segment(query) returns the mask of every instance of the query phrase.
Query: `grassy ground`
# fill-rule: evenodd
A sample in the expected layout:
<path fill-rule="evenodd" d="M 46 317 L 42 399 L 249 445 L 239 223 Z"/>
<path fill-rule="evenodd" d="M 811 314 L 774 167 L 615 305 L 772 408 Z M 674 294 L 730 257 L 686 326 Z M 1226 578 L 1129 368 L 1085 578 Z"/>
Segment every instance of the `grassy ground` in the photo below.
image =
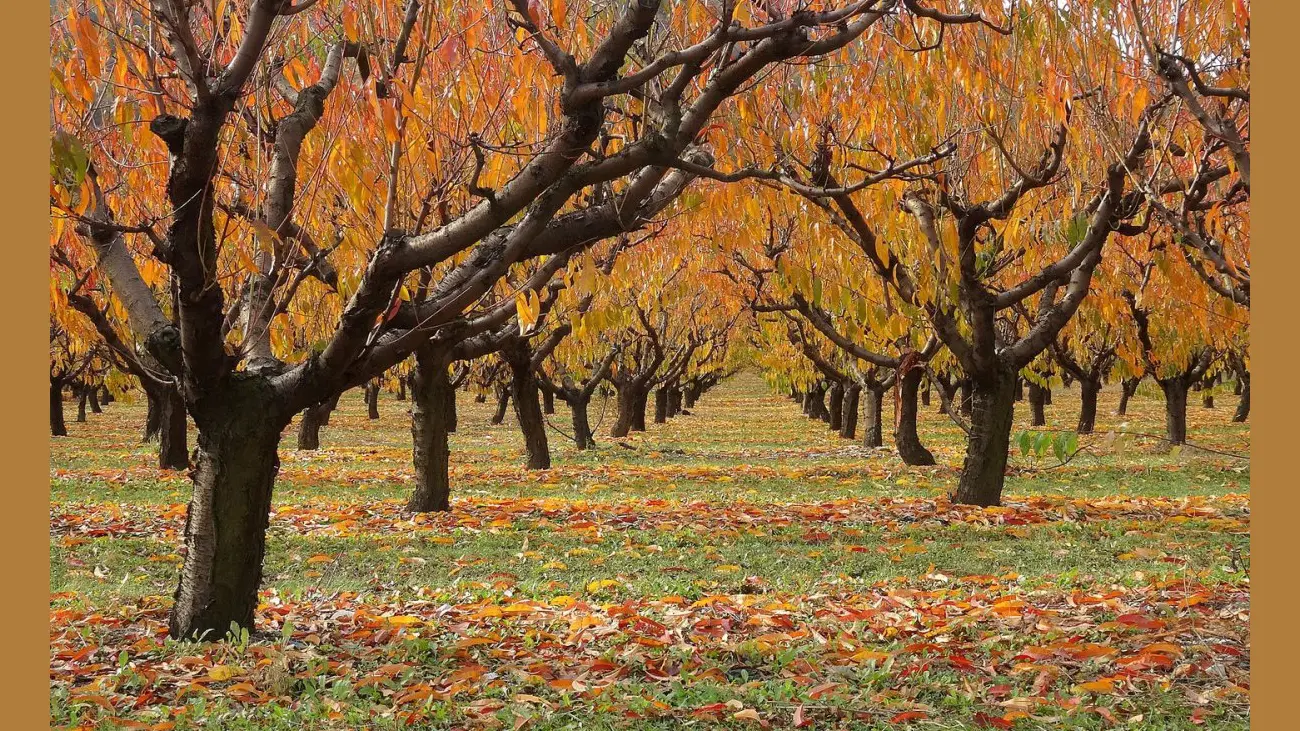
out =
<path fill-rule="evenodd" d="M 615 444 L 603 435 L 614 415 L 604 413 L 599 449 L 581 454 L 551 431 L 554 470 L 527 472 L 515 424 L 489 425 L 490 406 L 461 398 L 460 431 L 452 437 L 453 512 L 415 517 L 401 511 L 411 485 L 406 405 L 385 394 L 378 423 L 367 420 L 359 393 L 346 396 L 315 453 L 297 452 L 286 437 L 270 535 L 258 636 L 183 646 L 164 640 L 188 489 L 184 474 L 156 471 L 151 446 L 138 444 L 143 406 L 117 402 L 54 442 L 51 469 L 51 717 L 71 728 L 677 728 L 684 725 L 791 728 L 1106 728 L 1248 727 L 1249 461 L 1224 453 L 1249 453 L 1249 426 L 1230 423 L 1233 398 L 1224 391 L 1216 409 L 1190 408 L 1192 446 L 1167 454 L 1158 440 L 1140 437 L 1118 452 L 1107 432 L 1162 433 L 1159 394 L 1139 393 L 1125 418 L 1113 416 L 1115 393 L 1103 393 L 1097 434 L 1069 464 L 1014 455 L 1004 507 L 979 511 L 947 503 L 963 453 L 960 430 L 927 408 L 920 431 L 941 464 L 909 469 L 890 453 L 841 440 L 746 373 L 707 395 L 695 412 Z M 1077 416 L 1077 392 L 1066 390 L 1048 408 L 1048 429 L 1069 429 Z"/>

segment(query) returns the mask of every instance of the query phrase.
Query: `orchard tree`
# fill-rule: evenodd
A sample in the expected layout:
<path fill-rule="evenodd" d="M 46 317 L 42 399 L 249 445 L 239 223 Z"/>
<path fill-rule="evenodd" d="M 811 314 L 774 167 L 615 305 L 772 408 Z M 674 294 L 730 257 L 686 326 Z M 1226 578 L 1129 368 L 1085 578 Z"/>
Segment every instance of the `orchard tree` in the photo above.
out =
<path fill-rule="evenodd" d="M 168 631 L 184 639 L 253 625 L 280 434 L 295 414 L 379 375 L 440 336 L 446 349 L 499 327 L 514 314 L 509 300 L 482 301 L 518 264 L 562 255 L 643 226 L 674 202 L 695 174 L 679 168 L 710 165 L 707 128 L 718 109 L 783 63 L 802 65 L 845 47 L 900 9 L 892 0 L 866 0 L 797 8 L 690 2 L 664 7 L 652 0 L 545 10 L 518 0 L 510 12 L 476 3 L 236 0 L 217 18 L 209 5 L 166 0 L 94 3 L 58 2 L 53 33 L 56 122 L 78 141 L 70 185 L 55 186 L 54 206 L 87 227 L 86 241 L 145 349 L 176 379 L 199 434 L 185 555 Z M 167 318 L 141 275 L 144 258 L 166 267 L 175 289 L 175 318 Z M 298 316 L 336 321 L 302 353 L 292 343 Z M 111 124 L 101 124 L 106 85 L 112 87 Z M 313 309 L 298 310 L 302 291 Z"/>

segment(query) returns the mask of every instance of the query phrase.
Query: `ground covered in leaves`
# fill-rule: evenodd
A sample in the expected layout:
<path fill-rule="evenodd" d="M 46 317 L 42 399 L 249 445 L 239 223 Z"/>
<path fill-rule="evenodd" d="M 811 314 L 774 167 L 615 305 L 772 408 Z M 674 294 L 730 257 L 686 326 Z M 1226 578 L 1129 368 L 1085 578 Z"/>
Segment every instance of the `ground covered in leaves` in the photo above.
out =
<path fill-rule="evenodd" d="M 175 644 L 164 637 L 188 493 L 185 474 L 158 472 L 151 447 L 139 443 L 144 407 L 118 401 L 54 441 L 51 468 L 51 720 L 61 728 L 228 729 L 667 728 L 1247 728 L 1249 723 L 1249 461 L 1249 426 L 1230 423 L 1232 396 L 1222 392 L 1217 409 L 1190 408 L 1191 446 L 1169 453 L 1157 439 L 1109 433 L 1161 434 L 1163 415 L 1158 393 L 1140 392 L 1126 417 L 1114 417 L 1114 392 L 1103 393 L 1097 433 L 1070 462 L 1014 454 L 1004 507 L 980 510 L 948 503 L 963 450 L 958 428 L 928 407 L 920 431 L 941 465 L 907 469 L 886 449 L 873 451 L 839 438 L 745 373 L 706 396 L 695 411 L 616 444 L 605 436 L 614 404 L 593 403 L 600 449 L 580 454 L 551 431 L 554 470 L 527 472 L 515 424 L 489 425 L 490 407 L 461 394 L 461 429 L 453 438 L 453 511 L 412 517 L 401 509 L 412 482 L 406 405 L 386 393 L 378 422 L 367 421 L 360 394 L 347 394 L 316 452 L 297 452 L 285 436 L 257 632 L 199 644 Z M 1049 430 L 1073 426 L 1078 392 L 1063 391 L 1048 408 Z M 1026 428 L 1027 409 L 1017 408 L 1017 431 Z"/>

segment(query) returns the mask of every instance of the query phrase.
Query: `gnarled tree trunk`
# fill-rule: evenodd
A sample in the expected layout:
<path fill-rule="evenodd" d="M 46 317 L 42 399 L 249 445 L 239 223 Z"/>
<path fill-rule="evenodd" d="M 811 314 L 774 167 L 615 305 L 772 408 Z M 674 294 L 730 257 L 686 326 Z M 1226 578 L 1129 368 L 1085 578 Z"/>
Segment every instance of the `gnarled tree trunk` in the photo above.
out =
<path fill-rule="evenodd" d="M 840 436 L 847 439 L 854 439 L 856 435 L 859 403 L 862 387 L 856 383 L 851 383 L 844 391 L 841 407 L 841 421 Z"/>
<path fill-rule="evenodd" d="M 273 487 L 279 465 L 277 446 L 287 418 L 277 412 L 272 389 L 263 376 L 234 374 L 220 392 L 205 399 L 203 413 L 195 418 L 200 425 L 192 498 L 189 504 L 185 533 L 186 553 L 168 626 L 172 638 L 205 637 L 210 640 L 224 637 L 233 624 L 251 629 L 258 600 Z"/>
<path fill-rule="evenodd" d="M 326 424 L 329 407 L 328 402 L 306 407 L 302 412 L 297 437 L 297 450 L 315 450 L 320 448 L 320 428 Z"/>
<path fill-rule="evenodd" d="M 1124 379 L 1121 383 L 1121 392 L 1115 415 L 1126 416 L 1128 404 L 1130 399 L 1136 392 L 1139 383 L 1138 379 L 1130 378 L 1132 379 Z"/>
<path fill-rule="evenodd" d="M 924 373 L 923 369 L 914 368 L 899 376 L 897 412 L 894 435 L 894 442 L 900 457 L 908 466 L 927 466 L 936 464 L 934 456 L 920 441 L 917 427 L 918 411 L 918 389 Z"/>
<path fill-rule="evenodd" d="M 631 430 L 637 403 L 637 398 L 634 387 L 629 383 L 617 389 L 617 414 L 610 431 L 610 436 L 617 438 L 626 437 Z"/>
<path fill-rule="evenodd" d="M 1094 379 L 1079 379 L 1081 399 L 1080 414 L 1076 429 L 1077 434 L 1085 435 L 1093 433 L 1096 419 L 1098 395 L 1101 387 L 1100 378 Z"/>
<path fill-rule="evenodd" d="M 1035 383 L 1031 382 L 1028 385 L 1028 398 L 1031 414 L 1031 426 L 1039 427 L 1046 425 L 1045 414 L 1045 408 L 1048 389 Z"/>
<path fill-rule="evenodd" d="M 529 469 L 549 469 L 551 464 L 544 417 L 541 407 L 537 382 L 530 361 L 531 352 L 526 349 L 509 361 L 513 377 L 511 384 L 511 395 L 517 420 L 524 437 L 527 459 L 526 464 Z"/>
<path fill-rule="evenodd" d="M 365 386 L 364 393 L 365 401 L 367 408 L 367 417 L 371 420 L 377 420 L 381 417 L 378 408 L 380 389 L 379 383 L 374 379 Z"/>
<path fill-rule="evenodd" d="M 504 420 L 507 409 L 509 405 L 510 393 L 510 389 L 505 386 L 497 386 L 497 403 L 496 410 L 490 422 L 493 425 L 500 425 Z"/>
<path fill-rule="evenodd" d="M 159 467 L 168 470 L 184 470 L 189 468 L 189 458 L 187 426 L 187 413 L 184 400 L 178 388 L 174 386 L 163 386 L 159 398 Z"/>
<path fill-rule="evenodd" d="M 1236 409 L 1232 418 L 1232 422 L 1242 423 L 1246 421 L 1248 417 L 1250 409 L 1250 381 L 1249 374 L 1238 375 L 1238 382 L 1240 385 L 1240 391 L 1238 404 Z"/>
<path fill-rule="evenodd" d="M 50 389 L 50 427 L 52 436 L 68 436 L 64 416 L 62 390 L 62 383 L 51 382 Z"/>
<path fill-rule="evenodd" d="M 954 498 L 955 503 L 984 506 L 999 505 L 1004 482 L 1014 411 L 1014 372 L 999 369 L 972 380 L 971 418 L 965 459 L 962 472 Z"/>
<path fill-rule="evenodd" d="M 633 408 L 632 417 L 632 423 L 631 427 L 632 431 L 646 431 L 646 413 L 648 405 L 649 393 L 649 388 L 645 387 L 636 391 L 636 401 Z"/>
<path fill-rule="evenodd" d="M 407 510 L 413 512 L 450 511 L 449 462 L 449 432 L 448 415 L 454 412 L 455 391 L 452 387 L 442 355 L 432 348 L 426 347 L 416 352 L 416 363 L 411 379 L 411 426 L 415 475 L 415 489 L 407 504 Z"/>
<path fill-rule="evenodd" d="M 826 420 L 830 430 L 837 433 L 841 430 L 842 409 L 844 386 L 838 382 L 833 382 L 830 387 L 828 393 L 828 411 Z"/>
<path fill-rule="evenodd" d="M 578 395 L 569 399 L 575 443 L 577 450 L 585 450 L 594 445 L 594 439 L 589 420 L 588 411 L 590 397 Z"/>
<path fill-rule="evenodd" d="M 1186 417 L 1188 394 L 1188 386 L 1184 378 L 1180 377 L 1157 379 L 1165 398 L 1165 403 L 1167 439 L 1171 445 L 1180 445 L 1185 443 L 1187 434 Z"/>
<path fill-rule="evenodd" d="M 863 446 L 872 448 L 883 446 L 883 417 L 882 413 L 884 389 L 870 386 L 864 389 L 863 410 Z"/>

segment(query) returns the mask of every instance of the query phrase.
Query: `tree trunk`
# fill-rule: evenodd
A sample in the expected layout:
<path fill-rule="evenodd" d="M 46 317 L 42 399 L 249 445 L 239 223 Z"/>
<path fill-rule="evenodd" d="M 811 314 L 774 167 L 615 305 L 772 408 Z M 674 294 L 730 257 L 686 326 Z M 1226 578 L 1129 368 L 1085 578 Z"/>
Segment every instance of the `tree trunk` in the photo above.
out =
<path fill-rule="evenodd" d="M 396 401 L 405 401 L 407 398 L 407 376 L 402 376 L 398 378 L 398 388 L 396 396 Z"/>
<path fill-rule="evenodd" d="M 1232 422 L 1243 423 L 1247 420 L 1250 409 L 1250 384 L 1249 375 L 1238 375 L 1238 382 L 1240 385 L 1239 403 L 1232 418 Z"/>
<path fill-rule="evenodd" d="M 683 396 L 683 407 L 689 409 L 694 408 L 698 398 L 698 393 L 696 387 L 692 386 L 685 389 Z"/>
<path fill-rule="evenodd" d="M 672 418 L 678 415 L 682 411 L 683 395 L 683 388 L 675 386 L 668 390 L 668 417 Z"/>
<path fill-rule="evenodd" d="M 1179 377 L 1157 380 L 1165 397 L 1167 439 L 1171 445 L 1180 445 L 1185 443 L 1187 434 L 1186 417 L 1188 394 L 1188 387 L 1184 379 Z"/>
<path fill-rule="evenodd" d="M 1095 425 L 1098 395 L 1101 387 L 1100 378 L 1095 379 L 1080 379 L 1081 406 L 1076 432 L 1081 435 L 1093 434 Z"/>
<path fill-rule="evenodd" d="M 861 386 L 856 383 L 852 383 L 845 390 L 840 408 L 841 412 L 841 423 L 840 436 L 850 440 L 855 438 L 858 419 L 858 410 L 861 391 Z"/>
<path fill-rule="evenodd" d="M 1053 398 L 1052 389 L 1048 386 L 1043 386 L 1043 402 L 1045 406 L 1050 406 L 1053 402 Z"/>
<path fill-rule="evenodd" d="M 894 435 L 895 447 L 905 464 L 913 466 L 928 466 L 936 464 L 934 456 L 920 441 L 917 427 L 918 411 L 918 389 L 924 373 L 923 369 L 913 368 L 904 373 L 899 381 L 897 410 Z"/>
<path fill-rule="evenodd" d="M 89 386 L 86 388 L 87 398 L 91 413 L 99 414 L 103 412 L 99 402 L 98 393 L 99 389 L 97 386 Z"/>
<path fill-rule="evenodd" d="M 920 403 L 924 406 L 929 406 L 931 403 L 931 398 L 932 384 L 929 379 L 925 379 L 923 390 L 920 391 Z"/>
<path fill-rule="evenodd" d="M 485 393 L 480 392 L 475 394 L 475 398 L 474 399 L 475 403 L 486 403 L 487 397 Z"/>
<path fill-rule="evenodd" d="M 102 394 L 101 392 L 100 402 L 104 407 L 116 401 L 115 397 L 109 388 L 106 386 L 101 386 Z"/>
<path fill-rule="evenodd" d="M 959 406 L 960 412 L 963 416 L 970 417 L 972 413 L 973 407 L 972 383 L 970 378 L 965 378 L 959 385 L 960 402 Z"/>
<path fill-rule="evenodd" d="M 450 377 L 448 377 L 448 392 L 445 399 L 441 400 L 444 406 L 446 427 L 449 433 L 456 433 L 458 426 L 458 420 L 457 389 L 451 386 Z"/>
<path fill-rule="evenodd" d="M 321 427 L 325 425 L 329 408 L 328 402 L 308 407 L 302 411 L 297 438 L 297 450 L 317 450 L 320 446 L 319 434 Z"/>
<path fill-rule="evenodd" d="M 192 494 L 185 529 L 185 556 L 170 618 L 169 633 L 175 639 L 199 637 L 211 640 L 221 639 L 234 625 L 252 631 L 261 578 L 272 493 L 279 466 L 277 447 L 286 420 L 274 415 L 274 394 L 263 377 L 234 375 L 232 382 L 209 400 L 211 411 L 201 418 Z"/>
<path fill-rule="evenodd" d="M 813 392 L 811 389 L 804 392 L 802 396 L 802 410 L 803 414 L 811 418 L 814 412 L 813 405 Z"/>
<path fill-rule="evenodd" d="M 497 405 L 496 410 L 490 422 L 493 426 L 503 423 L 510 399 L 510 390 L 504 386 L 497 387 Z"/>
<path fill-rule="evenodd" d="M 966 454 L 962 472 L 954 499 L 954 503 L 984 506 L 999 505 L 1004 484 L 1010 437 L 1014 415 L 1014 372 L 997 370 L 977 380 L 972 379 L 971 419 Z"/>
<path fill-rule="evenodd" d="M 78 405 L 76 419 L 76 423 L 84 423 L 87 419 L 87 411 L 88 389 L 84 387 L 79 387 L 75 389 L 78 396 Z"/>
<path fill-rule="evenodd" d="M 1024 400 L 1025 396 L 1025 382 L 1023 378 L 1018 376 L 1016 381 L 1015 392 L 1015 401 L 1020 402 Z"/>
<path fill-rule="evenodd" d="M 332 396 L 329 400 L 324 403 L 324 407 L 318 416 L 322 426 L 329 426 L 332 414 L 337 408 L 342 392 Z"/>
<path fill-rule="evenodd" d="M 1122 416 L 1126 415 L 1128 404 L 1130 399 L 1135 393 L 1137 389 L 1139 381 L 1136 379 L 1126 379 L 1121 382 L 1121 393 L 1116 412 L 1116 415 Z"/>
<path fill-rule="evenodd" d="M 884 389 L 868 387 L 864 391 L 863 422 L 863 446 L 871 448 L 883 446 L 883 418 L 882 414 Z"/>
<path fill-rule="evenodd" d="M 833 382 L 828 392 L 828 411 L 826 420 L 831 431 L 838 433 L 841 428 L 842 411 L 844 388 L 843 384 L 837 382 Z"/>
<path fill-rule="evenodd" d="M 626 384 L 617 389 L 617 415 L 611 427 L 610 436 L 617 438 L 627 437 L 631 429 L 636 402 L 635 387 L 631 384 Z"/>
<path fill-rule="evenodd" d="M 578 396 L 569 399 L 572 418 L 573 433 L 577 450 L 586 450 L 594 444 L 594 440 L 588 416 L 588 407 L 590 399 Z"/>
<path fill-rule="evenodd" d="M 520 359 L 512 359 L 511 368 L 513 375 L 511 386 L 511 395 L 517 420 L 524 437 L 527 460 L 526 464 L 529 469 L 549 469 L 551 465 L 545 422 L 540 403 L 539 390 L 529 359 L 530 352 L 525 350 Z"/>
<path fill-rule="evenodd" d="M 1045 426 L 1046 422 L 1045 417 L 1045 409 L 1047 389 L 1031 381 L 1028 385 L 1028 398 L 1031 414 L 1031 425 L 1036 427 Z"/>
<path fill-rule="evenodd" d="M 549 415 L 554 414 L 555 410 L 554 399 L 554 395 L 549 389 L 541 392 L 542 398 L 542 409 L 543 413 Z"/>
<path fill-rule="evenodd" d="M 151 442 L 159 436 L 162 422 L 162 400 L 161 389 L 146 386 L 145 389 L 147 407 L 145 427 L 142 441 L 146 443 Z"/>
<path fill-rule="evenodd" d="M 365 400 L 367 407 L 367 415 L 369 420 L 378 420 L 380 416 L 378 405 L 380 389 L 379 383 L 374 379 L 365 386 L 364 392 Z"/>
<path fill-rule="evenodd" d="M 642 432 L 646 431 L 646 421 L 645 417 L 648 404 L 649 392 L 649 387 L 636 390 L 636 400 L 633 410 L 631 427 L 632 431 L 638 431 Z"/>
<path fill-rule="evenodd" d="M 62 390 L 62 384 L 52 382 L 50 386 L 50 424 L 52 436 L 68 436 L 64 417 Z"/>
<path fill-rule="evenodd" d="M 413 463 L 416 479 L 415 489 L 407 505 L 407 510 L 413 512 L 450 511 L 448 413 L 454 413 L 455 392 L 451 385 L 446 367 L 441 354 L 431 349 L 421 349 L 416 352 L 416 362 L 411 381 L 411 427 L 413 450 Z"/>
<path fill-rule="evenodd" d="M 1207 386 L 1203 388 L 1202 399 L 1202 406 L 1206 409 L 1215 409 L 1214 396 L 1212 386 Z"/>
<path fill-rule="evenodd" d="M 187 412 L 183 398 L 178 388 L 174 386 L 165 386 L 159 399 L 160 406 L 159 421 L 160 432 L 159 445 L 159 467 L 165 470 L 185 470 L 190 467 L 187 437 Z"/>
<path fill-rule="evenodd" d="M 668 417 L 668 405 L 669 399 L 667 387 L 659 387 L 655 393 L 655 398 L 654 423 L 661 424 L 666 422 Z"/>

